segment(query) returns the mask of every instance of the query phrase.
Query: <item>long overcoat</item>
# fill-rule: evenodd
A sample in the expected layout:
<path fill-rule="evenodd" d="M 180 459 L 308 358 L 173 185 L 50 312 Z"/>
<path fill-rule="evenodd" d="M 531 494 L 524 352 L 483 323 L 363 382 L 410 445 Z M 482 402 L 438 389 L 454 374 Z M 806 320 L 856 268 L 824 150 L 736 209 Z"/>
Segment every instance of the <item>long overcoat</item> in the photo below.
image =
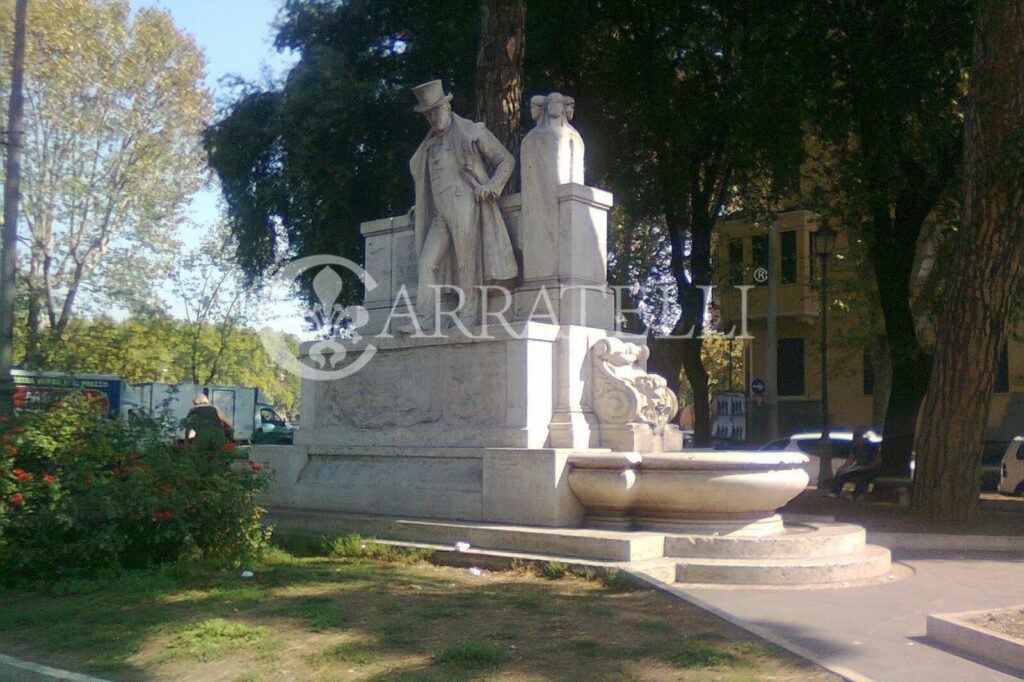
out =
<path fill-rule="evenodd" d="M 470 121 L 452 113 L 450 134 L 460 170 L 471 192 L 476 186 L 488 183 L 500 194 L 514 170 L 515 161 L 511 154 L 483 124 Z M 480 241 L 483 284 L 512 280 L 519 274 L 508 231 L 496 200 L 477 202 L 477 221 L 480 226 Z M 410 159 L 410 170 L 416 186 L 415 209 L 415 241 L 417 258 L 419 258 L 434 214 L 433 195 L 430 186 L 430 175 L 427 168 L 427 151 L 434 136 L 429 134 Z M 452 284 L 451 256 L 449 257 L 444 280 Z"/>

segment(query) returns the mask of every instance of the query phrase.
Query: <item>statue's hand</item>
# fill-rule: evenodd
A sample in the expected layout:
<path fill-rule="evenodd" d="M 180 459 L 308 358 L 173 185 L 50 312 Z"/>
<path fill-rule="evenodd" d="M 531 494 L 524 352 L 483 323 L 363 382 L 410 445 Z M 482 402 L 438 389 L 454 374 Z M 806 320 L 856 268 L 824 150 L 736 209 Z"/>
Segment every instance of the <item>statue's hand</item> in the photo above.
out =
<path fill-rule="evenodd" d="M 474 197 L 479 202 L 497 199 L 499 194 L 488 184 L 483 184 L 478 186 L 474 190 Z"/>

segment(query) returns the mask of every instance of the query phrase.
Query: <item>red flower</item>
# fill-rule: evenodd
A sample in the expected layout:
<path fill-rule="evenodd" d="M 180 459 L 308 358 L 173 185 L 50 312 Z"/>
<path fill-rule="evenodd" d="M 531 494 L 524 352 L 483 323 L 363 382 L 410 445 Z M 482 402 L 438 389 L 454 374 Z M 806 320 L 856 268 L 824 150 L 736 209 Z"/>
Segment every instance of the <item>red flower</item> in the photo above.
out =
<path fill-rule="evenodd" d="M 4 414 L 0 414 L 0 423 L 2 423 L 7 422 L 9 418 L 8 415 Z"/>
<path fill-rule="evenodd" d="M 178 487 L 184 486 L 186 481 L 182 478 L 178 478 L 176 482 Z"/>
<path fill-rule="evenodd" d="M 20 468 L 15 468 L 12 472 L 14 477 L 18 480 L 23 482 L 31 480 L 31 475 L 27 472 Z"/>
<path fill-rule="evenodd" d="M 173 513 L 170 511 L 157 511 L 154 516 L 154 518 L 157 522 L 170 521 L 173 517 Z"/>
<path fill-rule="evenodd" d="M 55 481 L 55 477 L 49 474 L 44 474 L 42 478 L 43 482 L 48 483 L 46 484 L 52 483 Z"/>
<path fill-rule="evenodd" d="M 13 430 L 17 433 L 22 433 L 26 431 L 25 427 L 19 427 L 21 426 L 17 427 Z"/>
<path fill-rule="evenodd" d="M 163 491 L 169 491 L 171 488 L 171 484 L 168 482 L 162 482 L 158 484 L 158 488 Z"/>
<path fill-rule="evenodd" d="M 93 483 L 93 479 L 90 477 L 86 477 L 84 480 L 84 484 L 87 486 L 91 486 Z"/>
<path fill-rule="evenodd" d="M 263 469 L 258 463 L 251 459 L 248 459 L 247 462 L 248 464 L 254 472 L 259 472 Z"/>
<path fill-rule="evenodd" d="M 15 493 L 10 496 L 11 503 L 15 506 L 22 506 L 24 503 L 24 497 L 19 493 Z"/>
<path fill-rule="evenodd" d="M 238 446 L 234 443 L 232 442 L 228 442 L 223 445 L 223 450 L 227 451 L 231 451 L 235 450 Z"/>

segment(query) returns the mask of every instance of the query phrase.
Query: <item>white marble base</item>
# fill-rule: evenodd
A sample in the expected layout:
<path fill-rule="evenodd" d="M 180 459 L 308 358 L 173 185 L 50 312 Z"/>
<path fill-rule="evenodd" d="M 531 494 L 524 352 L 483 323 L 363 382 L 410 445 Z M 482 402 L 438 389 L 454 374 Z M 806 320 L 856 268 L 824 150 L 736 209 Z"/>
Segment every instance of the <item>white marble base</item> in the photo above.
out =
<path fill-rule="evenodd" d="M 583 517 L 583 510 L 569 488 L 567 463 L 571 450 L 537 449 L 322 446 L 254 446 L 251 457 L 271 475 L 270 487 L 262 494 L 261 504 L 280 509 L 298 509 L 345 514 L 366 514 L 499 523 L 513 523 L 551 527 L 580 525 Z"/>

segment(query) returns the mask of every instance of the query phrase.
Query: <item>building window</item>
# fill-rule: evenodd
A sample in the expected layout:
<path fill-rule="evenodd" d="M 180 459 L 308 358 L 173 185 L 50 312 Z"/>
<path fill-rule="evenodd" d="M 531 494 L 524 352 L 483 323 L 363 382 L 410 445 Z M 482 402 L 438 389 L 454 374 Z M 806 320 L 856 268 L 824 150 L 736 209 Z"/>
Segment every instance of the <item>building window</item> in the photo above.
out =
<path fill-rule="evenodd" d="M 1004 344 L 998 357 L 997 361 L 994 393 L 1009 393 L 1009 378 L 1008 355 L 1007 345 Z"/>
<path fill-rule="evenodd" d="M 768 234 L 756 235 L 752 237 L 752 250 L 753 266 L 755 270 L 763 268 L 767 271 L 769 267 L 768 252 Z M 763 285 L 767 284 L 767 280 L 764 282 L 757 282 L 755 277 L 754 283 Z"/>
<path fill-rule="evenodd" d="M 809 273 L 808 282 L 813 283 L 817 275 L 817 264 L 818 258 L 813 247 L 813 232 L 806 232 L 807 238 L 806 245 L 809 261 L 809 266 L 808 271 Z"/>
<path fill-rule="evenodd" d="M 729 280 L 731 285 L 743 285 L 743 280 L 744 264 L 743 243 L 742 239 L 730 239 L 728 246 Z"/>
<path fill-rule="evenodd" d="M 780 233 L 780 249 L 781 263 L 780 271 L 781 283 L 785 284 L 797 282 L 797 232 L 793 230 Z"/>
<path fill-rule="evenodd" d="M 789 339 L 779 339 L 777 347 L 777 392 L 779 396 L 800 396 L 805 394 L 804 375 L 804 338 L 791 338 Z"/>
<path fill-rule="evenodd" d="M 874 391 L 874 370 L 870 351 L 864 349 L 863 356 L 863 391 L 864 395 L 873 395 Z"/>

